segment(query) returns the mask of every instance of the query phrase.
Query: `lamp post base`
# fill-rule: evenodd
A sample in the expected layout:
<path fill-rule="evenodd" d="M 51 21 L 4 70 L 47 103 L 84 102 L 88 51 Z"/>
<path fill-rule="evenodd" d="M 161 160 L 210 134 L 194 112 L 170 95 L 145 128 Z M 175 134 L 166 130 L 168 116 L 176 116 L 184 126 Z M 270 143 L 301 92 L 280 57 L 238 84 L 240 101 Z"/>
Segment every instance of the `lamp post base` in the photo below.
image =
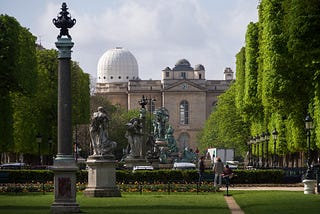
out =
<path fill-rule="evenodd" d="M 311 180 L 305 179 L 302 181 L 304 184 L 304 194 L 315 194 L 315 188 L 316 180 Z"/>
<path fill-rule="evenodd" d="M 54 174 L 54 184 L 55 200 L 51 207 L 51 213 L 75 213 L 80 212 L 80 208 L 76 201 L 76 173 L 78 168 L 72 155 L 59 155 L 54 161 L 54 165 L 51 169 L 53 170 Z"/>

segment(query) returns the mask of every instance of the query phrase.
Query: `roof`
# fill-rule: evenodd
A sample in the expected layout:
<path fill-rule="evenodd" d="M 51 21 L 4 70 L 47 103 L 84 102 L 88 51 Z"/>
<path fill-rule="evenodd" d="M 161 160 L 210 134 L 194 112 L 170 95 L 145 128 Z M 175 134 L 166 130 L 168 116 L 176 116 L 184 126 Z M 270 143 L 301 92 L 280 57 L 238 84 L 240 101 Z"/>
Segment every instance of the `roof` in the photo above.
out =
<path fill-rule="evenodd" d="M 107 50 L 100 58 L 98 62 L 97 69 L 97 83 L 103 83 L 124 82 L 128 82 L 129 80 L 138 79 L 139 77 L 138 67 L 137 60 L 131 52 L 120 47 L 118 47 L 113 49 Z"/>

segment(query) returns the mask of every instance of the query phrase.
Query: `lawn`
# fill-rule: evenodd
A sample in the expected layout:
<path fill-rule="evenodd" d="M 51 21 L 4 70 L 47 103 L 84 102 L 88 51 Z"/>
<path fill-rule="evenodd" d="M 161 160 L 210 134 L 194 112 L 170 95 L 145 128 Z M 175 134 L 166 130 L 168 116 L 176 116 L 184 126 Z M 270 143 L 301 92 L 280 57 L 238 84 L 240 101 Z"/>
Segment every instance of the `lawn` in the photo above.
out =
<path fill-rule="evenodd" d="M 315 194 L 311 195 L 306 195 L 302 192 L 282 191 L 232 191 L 232 195 L 236 201 L 242 209 L 246 214 L 261 214 L 268 213 L 283 214 L 281 213 L 289 214 L 304 213 L 313 214 L 320 213 L 320 195 Z"/>
<path fill-rule="evenodd" d="M 223 197 L 223 193 L 172 193 L 169 195 L 165 193 L 144 193 L 141 195 L 137 193 L 122 193 L 122 197 L 116 198 L 88 198 L 83 196 L 82 193 L 78 193 L 77 198 L 77 203 L 79 203 L 81 211 L 84 213 L 102 213 L 106 214 L 129 213 L 135 213 L 172 214 L 192 214 L 197 213 L 202 214 L 211 213 L 220 213 L 218 214 L 230 213 L 226 203 Z M 17 195 L 7 195 L 9 194 L 0 195 L 0 213 L 33 213 L 50 213 L 50 207 L 54 198 L 53 194 L 49 194 L 43 195 L 38 193 L 34 194 L 30 193 L 26 194 L 22 193 Z"/>
<path fill-rule="evenodd" d="M 143 194 L 135 193 L 122 193 L 122 197 L 116 198 L 92 198 L 84 197 L 82 193 L 77 193 L 77 203 L 79 203 L 82 213 L 94 213 L 115 214 L 119 213 L 126 214 L 132 213 L 175 214 L 196 214 L 217 213 L 222 214 L 226 213 L 231 214 L 223 197 L 225 192 L 220 192 L 216 193 L 212 192 L 204 193 L 172 193 L 169 195 L 166 193 L 148 193 L 144 192 Z M 320 195 L 304 195 L 303 192 L 281 191 L 229 191 L 246 214 L 282 213 L 289 214 L 302 213 L 315 214 L 320 212 Z M 47 193 L 44 195 L 40 193 L 18 193 L 17 195 L 13 194 L 0 194 L 0 213 L 28 213 L 32 214 L 41 213 L 50 213 L 50 207 L 54 199 L 53 193 Z"/>

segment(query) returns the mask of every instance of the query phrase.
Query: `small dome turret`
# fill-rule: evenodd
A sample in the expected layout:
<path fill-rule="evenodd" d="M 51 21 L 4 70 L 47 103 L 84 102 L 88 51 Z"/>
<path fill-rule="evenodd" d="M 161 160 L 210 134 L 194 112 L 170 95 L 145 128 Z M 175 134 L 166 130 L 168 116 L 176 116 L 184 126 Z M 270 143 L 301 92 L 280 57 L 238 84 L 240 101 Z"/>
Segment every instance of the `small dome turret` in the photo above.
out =
<path fill-rule="evenodd" d="M 205 69 L 203 65 L 201 64 L 197 64 L 196 66 L 195 64 L 195 69 L 193 70 L 198 71 L 204 71 Z"/>
<path fill-rule="evenodd" d="M 180 59 L 175 65 L 175 67 L 171 70 L 176 71 L 193 71 L 193 69 L 190 65 L 189 61 L 185 59 Z"/>

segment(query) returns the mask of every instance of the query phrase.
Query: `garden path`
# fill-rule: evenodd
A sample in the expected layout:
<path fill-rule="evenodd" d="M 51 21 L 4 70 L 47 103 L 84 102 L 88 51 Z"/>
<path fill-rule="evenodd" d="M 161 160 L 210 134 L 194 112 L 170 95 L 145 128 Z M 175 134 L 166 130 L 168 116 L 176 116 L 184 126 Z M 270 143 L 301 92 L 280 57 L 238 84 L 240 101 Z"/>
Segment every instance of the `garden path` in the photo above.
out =
<path fill-rule="evenodd" d="M 231 212 L 231 214 L 244 214 L 243 210 L 240 207 L 236 202 L 232 196 L 226 196 L 224 197 L 226 201 Z"/>

